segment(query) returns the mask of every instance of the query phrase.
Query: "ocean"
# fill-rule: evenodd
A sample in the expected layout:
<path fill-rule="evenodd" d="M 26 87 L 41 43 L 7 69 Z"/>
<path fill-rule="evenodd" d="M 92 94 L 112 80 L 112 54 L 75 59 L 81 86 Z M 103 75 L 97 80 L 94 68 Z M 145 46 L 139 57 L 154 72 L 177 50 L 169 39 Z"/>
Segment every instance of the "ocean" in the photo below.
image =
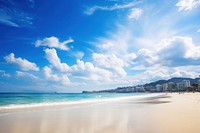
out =
<path fill-rule="evenodd" d="M 34 94 L 16 93 L 0 93 L 0 109 L 17 108 L 29 107 L 42 106 L 55 105 L 71 103 L 77 102 L 92 101 L 104 99 L 120 98 L 133 96 L 137 96 L 148 95 L 144 93 L 65 93 L 39 94 Z"/>

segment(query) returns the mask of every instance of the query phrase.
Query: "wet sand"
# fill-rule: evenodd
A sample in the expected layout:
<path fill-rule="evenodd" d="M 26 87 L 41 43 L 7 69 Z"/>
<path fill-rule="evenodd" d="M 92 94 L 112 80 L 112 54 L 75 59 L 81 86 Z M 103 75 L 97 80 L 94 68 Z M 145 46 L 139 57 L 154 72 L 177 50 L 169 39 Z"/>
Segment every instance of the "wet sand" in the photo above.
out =
<path fill-rule="evenodd" d="M 7 113 L 1 111 L 0 118 L 0 133 L 200 133 L 200 93 L 191 93 L 179 94 L 162 94 L 158 96 L 137 99 L 133 98 L 126 99 L 117 101 L 101 102 L 82 104 L 73 105 L 65 106 L 47 107 L 38 109 L 30 109 L 22 110 L 24 109 L 8 111 Z"/>

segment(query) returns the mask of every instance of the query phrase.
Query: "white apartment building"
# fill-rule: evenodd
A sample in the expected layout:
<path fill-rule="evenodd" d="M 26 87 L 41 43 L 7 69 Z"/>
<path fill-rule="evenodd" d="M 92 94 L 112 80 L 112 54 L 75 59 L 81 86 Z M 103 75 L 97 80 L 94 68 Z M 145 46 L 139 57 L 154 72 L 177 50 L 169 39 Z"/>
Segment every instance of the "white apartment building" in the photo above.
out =
<path fill-rule="evenodd" d="M 184 90 L 184 86 L 183 82 L 178 82 L 180 83 L 176 83 L 177 90 L 180 91 Z"/>
<path fill-rule="evenodd" d="M 198 80 L 198 89 L 200 92 L 200 80 Z"/>
<path fill-rule="evenodd" d="M 158 84 L 156 86 L 156 90 L 157 92 L 161 92 L 163 88 L 162 85 Z"/>
<path fill-rule="evenodd" d="M 166 83 L 162 85 L 163 91 L 167 91 L 168 89 L 168 84 Z"/>
<path fill-rule="evenodd" d="M 190 80 L 184 80 L 182 81 L 183 85 L 184 90 L 185 89 L 190 86 Z"/>
<path fill-rule="evenodd" d="M 173 88 L 174 83 L 173 82 L 169 82 L 168 85 L 168 90 L 172 90 Z"/>

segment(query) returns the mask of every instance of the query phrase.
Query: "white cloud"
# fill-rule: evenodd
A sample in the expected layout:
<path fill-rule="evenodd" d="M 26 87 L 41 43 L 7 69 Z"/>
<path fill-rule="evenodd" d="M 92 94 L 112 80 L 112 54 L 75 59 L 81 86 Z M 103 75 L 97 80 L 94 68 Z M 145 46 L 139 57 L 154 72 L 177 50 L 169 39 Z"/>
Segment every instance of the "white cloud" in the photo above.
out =
<path fill-rule="evenodd" d="M 64 79 L 62 78 L 60 79 L 59 77 L 63 77 L 63 72 L 68 74 L 71 78 L 78 78 L 89 81 L 89 80 L 96 81 L 111 81 L 111 77 L 114 75 L 109 71 L 101 68 L 96 67 L 90 62 L 84 62 L 78 59 L 77 62 L 77 64 L 70 66 L 69 66 L 65 63 L 61 63 L 60 58 L 59 58 L 55 49 L 45 49 L 46 59 L 50 62 L 54 69 L 60 70 L 55 73 L 57 74 L 52 74 L 52 69 L 49 67 L 45 67 L 44 70 L 45 74 L 47 78 L 48 79 L 52 78 L 55 81 L 61 82 Z M 64 78 L 65 77 L 68 75 L 64 74 Z"/>
<path fill-rule="evenodd" d="M 130 29 L 127 28 L 121 25 L 117 25 L 117 27 L 115 33 L 107 33 L 109 37 L 103 38 L 98 39 L 97 46 L 99 48 L 100 52 L 103 52 L 105 54 L 114 54 L 119 57 L 121 57 L 129 53 L 128 51 L 131 49 L 132 45 L 132 35 Z"/>
<path fill-rule="evenodd" d="M 138 20 L 142 14 L 143 12 L 143 10 L 139 8 L 135 8 L 131 9 L 131 10 L 128 16 L 128 19 L 133 20 Z"/>
<path fill-rule="evenodd" d="M 134 53 L 129 53 L 127 54 L 123 57 L 123 61 L 125 62 L 125 66 L 129 66 L 136 63 L 134 61 L 137 57 L 138 56 Z"/>
<path fill-rule="evenodd" d="M 78 78 L 86 80 L 99 81 L 110 81 L 113 74 L 107 70 L 96 67 L 90 62 L 84 62 L 78 59 L 77 62 L 77 64 L 70 66 L 69 66 L 65 63 L 61 63 L 60 58 L 59 58 L 55 49 L 45 49 L 46 59 L 50 62 L 54 69 L 60 70 L 55 73 L 57 74 L 52 74 L 52 70 L 48 67 L 45 67 L 44 71 L 47 78 L 51 78 L 50 77 L 54 79 L 54 81 L 56 81 L 60 82 L 62 80 L 58 78 L 61 76 L 62 78 L 63 72 L 68 74 L 71 78 Z M 66 76 L 68 75 L 63 75 Z"/>
<path fill-rule="evenodd" d="M 0 70 L 0 76 L 3 77 L 10 77 L 11 75 L 7 73 L 3 70 Z"/>
<path fill-rule="evenodd" d="M 90 15 L 92 15 L 95 11 L 99 10 L 110 11 L 116 10 L 125 9 L 133 7 L 141 2 L 139 1 L 137 2 L 132 2 L 125 4 L 119 5 L 121 4 L 116 4 L 112 6 L 108 7 L 110 6 L 95 6 L 88 8 L 85 12 L 85 14 Z"/>
<path fill-rule="evenodd" d="M 73 76 L 83 79 L 87 80 L 98 81 L 102 81 L 107 82 L 112 80 L 110 79 L 114 76 L 113 75 L 110 71 L 96 67 L 90 62 L 84 62 L 80 60 L 77 60 L 77 64 L 76 64 L 72 66 L 71 67 L 72 72 L 71 70 L 71 72 Z"/>
<path fill-rule="evenodd" d="M 60 83 L 64 85 L 70 85 L 71 83 L 67 75 L 65 74 L 53 74 L 51 68 L 47 66 L 46 65 L 43 69 L 46 79 L 52 81 Z"/>
<path fill-rule="evenodd" d="M 101 54 L 94 53 L 93 56 L 92 55 L 94 61 L 97 66 L 113 70 L 118 74 L 121 76 L 126 76 L 126 73 L 124 69 L 123 68 L 125 65 L 123 61 L 123 60 L 120 59 L 116 57 L 117 56 L 113 54 L 109 55 Z"/>
<path fill-rule="evenodd" d="M 188 11 L 193 9 L 199 6 L 200 4 L 200 0 L 179 0 L 179 2 L 175 5 L 177 6 L 179 11 Z"/>
<path fill-rule="evenodd" d="M 197 78 L 200 73 L 200 66 L 184 66 L 172 67 L 168 67 L 157 65 L 158 66 L 146 67 L 140 67 L 139 70 L 144 70 L 143 72 L 136 74 L 132 76 L 132 79 L 140 79 L 140 82 L 137 83 L 142 83 L 144 84 L 149 82 L 156 81 L 162 79 L 166 80 L 175 77 L 180 77 Z M 194 71 L 191 71 L 192 70 Z"/>
<path fill-rule="evenodd" d="M 158 59 L 157 55 L 156 55 L 155 51 L 152 51 L 148 49 L 140 49 L 137 54 L 137 56 L 136 60 L 138 64 L 141 64 L 145 66 L 150 66 L 155 64 L 155 63 Z"/>
<path fill-rule="evenodd" d="M 99 48 L 103 50 L 107 50 L 113 47 L 114 45 L 114 44 L 110 42 L 106 42 L 100 45 L 98 45 Z"/>
<path fill-rule="evenodd" d="M 44 50 L 45 52 L 45 56 L 48 61 L 57 69 L 63 72 L 68 72 L 70 68 L 66 63 L 61 63 L 60 58 L 59 58 L 55 49 L 48 49 L 48 48 Z"/>
<path fill-rule="evenodd" d="M 170 75 L 168 69 L 167 70 L 165 66 L 164 68 L 161 67 L 157 68 L 159 67 L 155 67 L 152 69 L 147 70 L 144 72 L 144 76 L 145 75 L 147 79 L 155 80 L 160 79 L 166 79 L 170 78 Z"/>
<path fill-rule="evenodd" d="M 24 11 L 19 9 L 14 6 L 16 4 L 13 4 L 13 5 L 8 2 L 10 1 L 6 1 L 5 0 L 6 4 L 10 5 L 9 7 L 4 5 L 5 6 L 1 6 L 0 11 L 0 23 L 8 26 L 17 27 L 30 27 L 32 24 L 33 17 L 29 14 L 25 12 Z"/>
<path fill-rule="evenodd" d="M 36 64 L 29 61 L 20 57 L 19 58 L 15 58 L 15 57 L 14 53 L 12 53 L 8 55 L 3 58 L 5 59 L 7 63 L 14 64 L 20 67 L 20 69 L 27 71 L 29 70 L 38 71 L 39 71 L 39 66 L 38 68 Z"/>
<path fill-rule="evenodd" d="M 199 34 L 200 30 L 200 29 L 198 29 L 197 31 Z"/>
<path fill-rule="evenodd" d="M 196 65 L 200 64 L 200 60 L 198 56 L 198 51 L 199 46 L 189 41 L 185 38 L 180 36 L 175 38 L 174 36 L 185 33 L 184 26 L 181 30 L 177 28 L 177 23 L 181 22 L 184 18 L 174 13 L 174 10 L 166 10 L 162 8 L 161 9 L 155 8 L 158 6 L 151 6 L 144 7 L 145 10 L 145 14 L 141 13 L 138 18 L 143 15 L 145 21 L 142 19 L 141 23 L 134 23 L 131 21 L 127 21 L 122 24 L 117 23 L 115 29 L 111 32 L 107 32 L 105 37 L 99 37 L 96 43 L 93 44 L 98 47 L 97 51 L 93 52 L 105 56 L 109 55 L 113 55 L 122 60 L 123 60 L 124 64 L 123 68 L 127 74 L 122 80 L 125 81 L 127 77 L 132 76 L 132 79 L 142 79 L 139 81 L 149 81 L 152 79 L 166 78 L 171 77 L 172 73 L 174 75 L 180 73 L 181 76 L 185 76 L 192 75 L 189 71 L 180 69 L 180 71 L 176 70 L 170 72 L 169 70 L 174 67 L 186 66 L 189 64 Z M 94 60 L 94 64 L 99 67 L 114 72 L 103 63 L 106 66 L 98 65 L 98 59 L 96 63 Z M 159 41 L 164 39 L 165 40 L 158 45 Z M 147 70 L 151 67 L 151 71 Z M 164 67 L 168 70 L 166 72 Z M 151 9 L 157 9 L 155 11 Z M 187 49 L 183 48 L 187 46 Z M 107 63 L 111 63 L 108 60 Z M 163 70 L 159 70 L 160 67 Z M 112 80 L 117 79 L 116 77 Z M 165 38 L 170 38 L 166 40 Z M 130 9 L 135 7 L 131 7 Z M 138 66 L 137 68 L 134 66 Z"/>
<path fill-rule="evenodd" d="M 174 77 L 189 77 L 193 78 L 197 77 L 200 73 L 200 46 L 193 43 L 192 38 L 188 37 L 174 36 L 174 37 L 167 39 L 162 40 L 159 44 L 156 45 L 157 49 L 156 50 L 148 49 L 140 49 L 137 54 L 137 57 L 135 61 L 135 66 L 131 69 L 134 71 L 143 71 L 138 74 L 134 75 L 133 78 L 137 78 L 140 79 L 145 82 L 155 81 L 161 79 L 168 79 Z"/>
<path fill-rule="evenodd" d="M 174 37 L 170 39 L 165 40 L 160 43 L 160 48 L 157 50 L 159 50 L 158 55 L 159 53 L 159 57 L 166 59 L 175 59 L 179 58 L 192 59 L 200 59 L 200 46 L 195 45 L 192 40 L 192 38 L 188 37 L 174 36 L 176 37 Z"/>
<path fill-rule="evenodd" d="M 189 71 L 179 70 L 180 69 L 177 70 L 169 76 L 174 77 L 182 77 L 195 78 L 200 74 L 193 71 Z"/>
<path fill-rule="evenodd" d="M 199 77 L 200 73 L 200 65 L 189 65 L 185 66 L 175 67 L 174 70 L 173 75 L 172 73 L 171 77 L 189 77 L 194 78 Z"/>
<path fill-rule="evenodd" d="M 80 52 L 74 52 L 73 55 L 78 59 L 82 59 L 84 55 L 84 53 L 79 51 Z"/>
<path fill-rule="evenodd" d="M 0 18 L 0 23 L 8 25 L 14 27 L 21 27 L 19 25 L 15 23 L 8 19 L 2 18 Z"/>
<path fill-rule="evenodd" d="M 38 79 L 38 77 L 34 75 L 27 72 L 17 71 L 16 70 L 16 75 L 19 77 L 23 77 L 28 78 L 26 77 L 34 79 Z"/>
<path fill-rule="evenodd" d="M 69 50 L 69 47 L 66 45 L 72 42 L 74 42 L 74 40 L 70 39 L 67 40 L 63 42 L 60 42 L 58 38 L 53 36 L 51 37 L 45 38 L 42 40 L 38 40 L 35 42 L 35 46 L 37 47 L 42 46 L 46 46 L 52 48 L 56 48 L 62 50 L 67 50 L 65 51 Z"/>
<path fill-rule="evenodd" d="M 190 64 L 200 64 L 199 62 L 200 60 L 200 46 L 193 44 L 192 39 L 193 38 L 187 37 L 176 36 L 169 39 L 162 40 L 157 46 L 157 50 L 153 51 L 148 49 L 140 49 L 138 52 L 136 60 L 139 64 L 141 64 L 145 66 L 159 65 L 168 66 L 182 66 Z"/>
<path fill-rule="evenodd" d="M 131 65 L 134 64 L 134 61 L 137 56 L 136 55 L 133 51 L 131 47 L 133 46 L 131 40 L 132 40 L 130 30 L 124 27 L 125 26 L 118 25 L 117 30 L 115 33 L 108 33 L 109 36 L 106 38 L 99 38 L 97 43 L 93 43 L 97 46 L 98 50 L 97 52 L 93 52 L 93 60 L 95 65 L 101 68 L 106 69 L 112 72 L 113 72 L 114 75 L 118 75 L 114 78 L 117 79 L 116 77 L 122 77 L 127 76 L 125 69 Z"/>

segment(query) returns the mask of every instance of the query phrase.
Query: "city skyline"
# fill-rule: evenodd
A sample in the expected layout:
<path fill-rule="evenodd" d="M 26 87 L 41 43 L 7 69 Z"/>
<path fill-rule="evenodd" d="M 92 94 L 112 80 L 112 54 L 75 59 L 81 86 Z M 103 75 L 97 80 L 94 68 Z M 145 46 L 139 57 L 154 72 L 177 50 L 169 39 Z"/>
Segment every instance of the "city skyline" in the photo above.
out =
<path fill-rule="evenodd" d="M 83 90 L 94 90 L 115 88 L 118 86 L 122 86 L 142 84 L 162 79 L 169 79 L 173 77 L 187 77 L 194 78 L 200 76 L 200 0 L 176 0 L 172 1 L 164 0 L 163 1 L 123 0 L 84 1 L 75 0 L 71 1 L 62 0 L 58 1 L 23 0 L 19 2 L 12 0 L 2 0 L 0 3 L 0 62 L 0 92 L 24 92 L 29 91 L 50 92 L 80 92 Z"/>

